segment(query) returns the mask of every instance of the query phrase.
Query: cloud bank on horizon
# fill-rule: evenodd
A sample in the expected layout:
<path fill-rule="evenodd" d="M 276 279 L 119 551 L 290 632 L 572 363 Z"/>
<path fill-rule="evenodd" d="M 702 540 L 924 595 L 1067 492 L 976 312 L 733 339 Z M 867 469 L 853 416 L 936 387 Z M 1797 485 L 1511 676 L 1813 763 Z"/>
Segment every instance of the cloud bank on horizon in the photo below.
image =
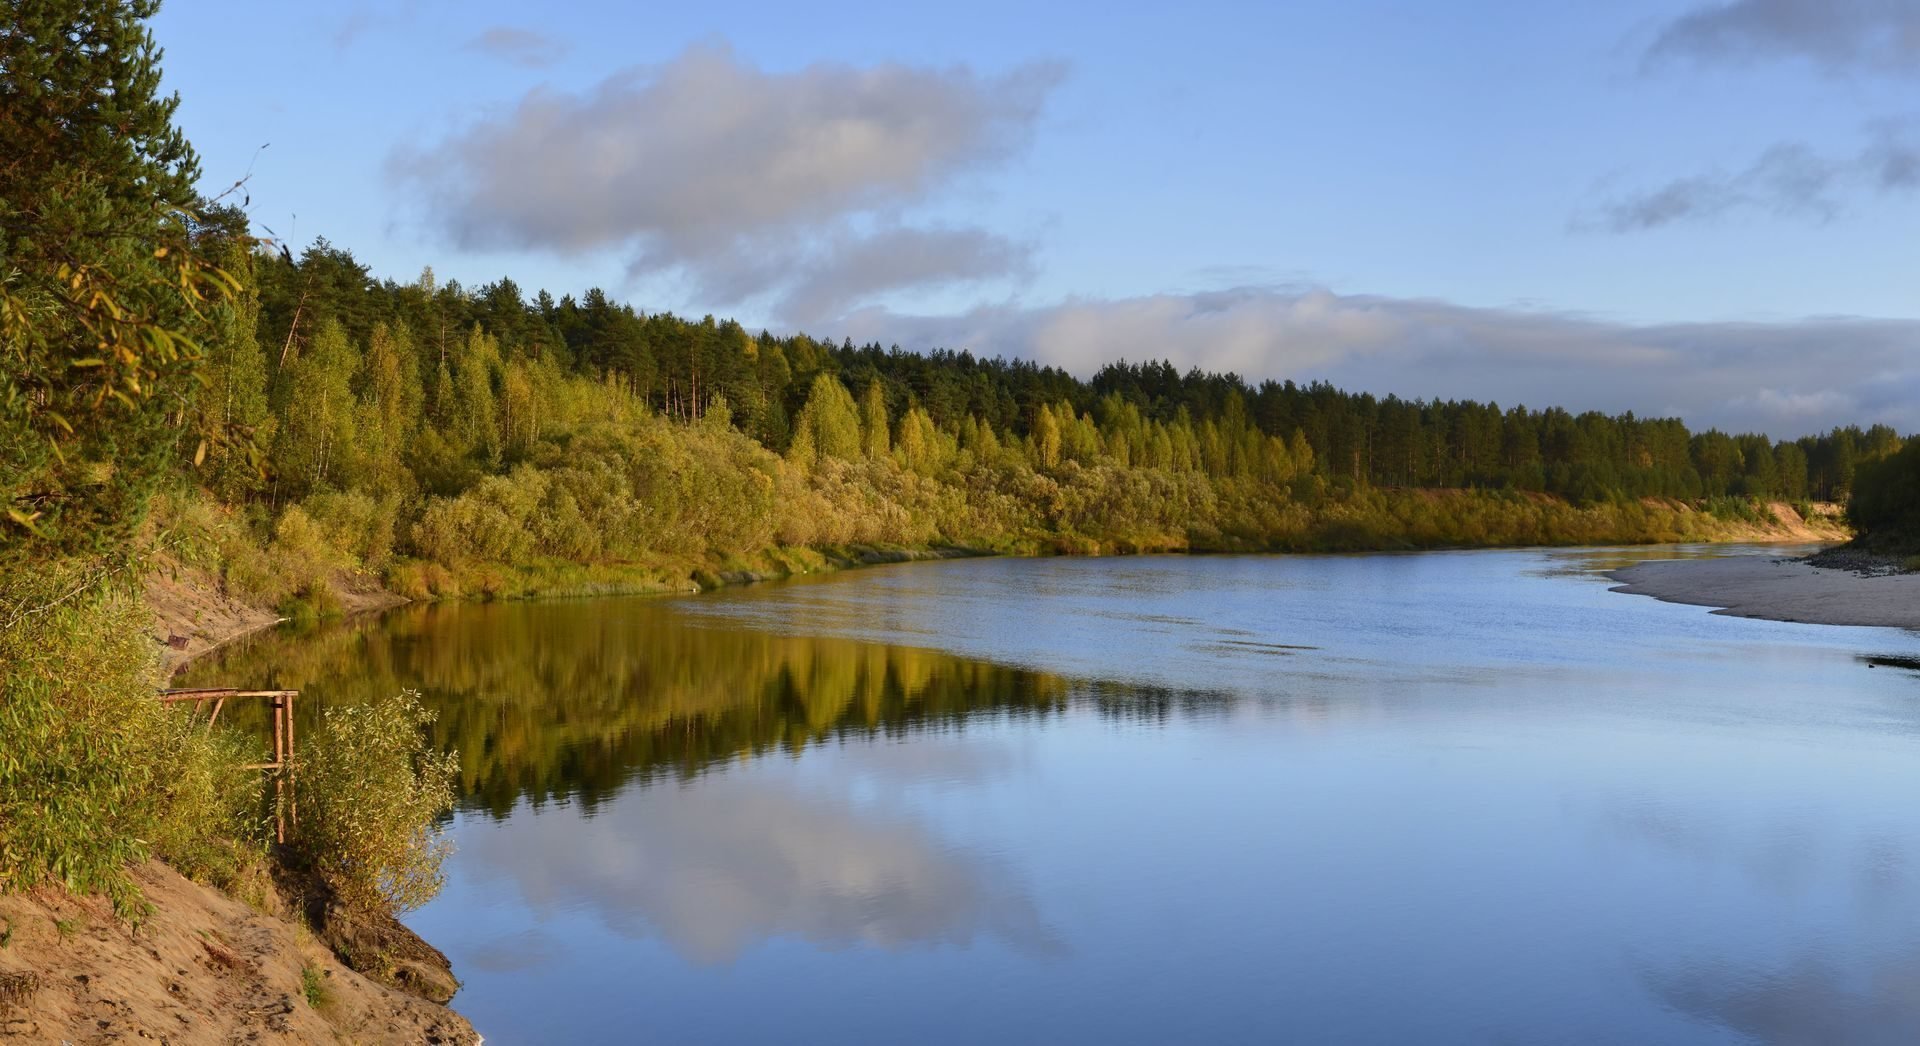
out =
<path fill-rule="evenodd" d="M 1892 424 L 1906 432 L 1920 427 L 1920 320 L 1820 318 L 1784 323 L 1620 324 L 1567 313 L 1471 307 L 1443 302 L 1333 293 L 1324 289 L 1250 287 L 1205 293 L 1080 300 L 1045 306 L 992 305 L 953 316 L 913 316 L 868 308 L 845 317 L 841 326 L 857 342 L 946 347 L 1029 358 L 1086 376 L 1111 360 L 1159 360 L 1263 379 L 1324 380 L 1349 389 L 1417 398 L 1492 400 L 1502 404 L 1682 417 L 1692 424 L 1794 437 L 1845 422 Z"/>
<path fill-rule="evenodd" d="M 1038 360 L 1084 375 L 1119 357 L 1238 372 L 1249 379 L 1323 380 L 1374 393 L 1682 416 L 1691 423 L 1791 437 L 1854 421 L 1920 430 L 1920 321 L 1836 317 L 1777 322 L 1621 323 L 1558 311 L 1472 307 L 1439 301 L 1270 286 L 1028 302 L 1018 290 L 1040 267 L 1041 243 L 989 228 L 926 217 L 963 186 L 1004 172 L 1035 139 L 1065 66 L 1040 61 L 989 74 L 969 68 L 817 63 L 785 72 L 756 68 L 720 42 L 691 46 L 663 64 L 625 68 L 581 90 L 536 86 L 510 107 L 392 155 L 389 168 L 429 227 L 459 247 L 612 258 L 631 280 L 668 274 L 686 282 L 690 299 L 717 308 L 757 308 L 775 327 L 918 349 L 943 347 Z M 1920 117 L 1897 113 L 1864 122 L 1857 149 L 1836 154 L 1783 138 L 1738 168 L 1688 175 L 1601 202 L 1569 221 L 1570 231 L 1624 234 L 1753 214 L 1828 222 L 1858 199 L 1920 188 Z M 1658 27 L 1640 55 L 1648 76 L 1686 67 L 1800 63 L 1824 77 L 1905 78 L 1920 75 L 1920 0 L 1733 0 L 1695 5 Z M 468 46 L 524 67 L 556 60 L 552 40 L 505 28 L 486 31 Z M 980 305 L 944 315 L 901 310 L 899 295 L 970 293 Z"/>

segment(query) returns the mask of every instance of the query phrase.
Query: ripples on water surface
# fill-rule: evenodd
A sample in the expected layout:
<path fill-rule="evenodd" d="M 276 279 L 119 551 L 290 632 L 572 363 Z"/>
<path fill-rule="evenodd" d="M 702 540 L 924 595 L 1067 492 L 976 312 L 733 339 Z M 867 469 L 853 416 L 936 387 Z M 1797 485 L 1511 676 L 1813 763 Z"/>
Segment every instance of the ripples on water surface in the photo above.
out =
<path fill-rule="evenodd" d="M 419 687 L 440 711 L 439 741 L 462 754 L 463 788 L 447 891 L 408 921 L 451 956 L 466 985 L 455 1004 L 494 1042 L 1424 1042 L 1912 1043 L 1920 1040 L 1920 729 L 1919 639 L 1907 632 L 1756 622 L 1609 592 L 1596 570 L 1661 550 L 1359 556 L 992 560 L 909 565 L 674 600 L 623 599 L 417 608 L 300 637 L 268 636 L 196 670 L 200 678 L 301 687 L 320 704 Z"/>

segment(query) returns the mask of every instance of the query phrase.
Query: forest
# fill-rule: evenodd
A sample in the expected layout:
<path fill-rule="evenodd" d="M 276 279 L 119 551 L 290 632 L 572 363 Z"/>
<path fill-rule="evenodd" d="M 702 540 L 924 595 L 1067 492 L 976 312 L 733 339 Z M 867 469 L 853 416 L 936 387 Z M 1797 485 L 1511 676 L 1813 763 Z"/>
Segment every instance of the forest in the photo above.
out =
<path fill-rule="evenodd" d="M 175 412 L 177 480 L 161 485 L 160 520 L 197 534 L 227 583 L 246 596 L 326 614 L 328 578 L 340 570 L 374 575 L 410 596 L 507 595 L 705 583 L 733 569 L 787 574 L 853 548 L 960 548 L 977 551 L 1313 550 L 1700 539 L 1764 516 L 1763 502 L 1844 501 L 1858 467 L 1901 446 L 1892 429 L 1851 427 L 1793 441 L 1688 429 L 1682 421 L 1454 401 L 1420 401 L 1175 368 L 1170 362 L 1112 363 L 1087 379 L 1029 361 L 747 331 L 738 322 L 641 311 L 597 289 L 556 298 L 503 279 L 472 290 L 427 271 L 409 283 L 377 278 L 348 251 L 320 239 L 297 255 L 249 241 L 241 213 L 209 210 L 199 235 L 237 281 L 234 301 L 217 312 L 191 405 Z"/>

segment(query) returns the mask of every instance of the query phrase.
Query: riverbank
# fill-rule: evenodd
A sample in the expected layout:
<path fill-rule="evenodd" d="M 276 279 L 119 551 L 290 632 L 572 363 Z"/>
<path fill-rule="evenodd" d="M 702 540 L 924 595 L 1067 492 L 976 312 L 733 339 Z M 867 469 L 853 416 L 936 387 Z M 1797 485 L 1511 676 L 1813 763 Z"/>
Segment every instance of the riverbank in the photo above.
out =
<path fill-rule="evenodd" d="M 1394 510 L 1377 518 L 1336 506 L 1307 529 L 1284 541 L 1197 529 L 1171 533 L 1138 532 L 1127 538 L 1101 537 L 1069 529 L 909 543 L 773 546 L 750 551 L 715 549 L 702 555 L 664 554 L 633 560 L 583 561 L 535 554 L 507 562 L 464 557 L 445 562 L 414 558 L 382 559 L 377 567 L 326 545 L 283 547 L 282 535 L 263 547 L 224 510 L 202 505 L 193 513 L 204 545 L 222 550 L 193 566 L 165 560 L 147 583 L 146 598 L 161 622 L 155 638 L 168 646 L 172 666 L 238 636 L 290 619 L 315 620 L 377 610 L 413 601 L 486 600 L 687 593 L 883 563 L 996 555 L 1086 555 L 1409 551 L 1476 548 L 1681 543 L 1837 543 L 1851 537 L 1834 506 L 1815 506 L 1806 518 L 1785 502 L 1755 503 L 1738 514 L 1661 498 L 1581 508 L 1547 495 L 1453 491 L 1396 491 L 1387 502 Z M 263 580 L 305 574 L 298 587 Z"/>
<path fill-rule="evenodd" d="M 1920 574 L 1873 574 L 1815 566 L 1803 560 L 1750 555 L 1709 559 L 1644 562 L 1610 572 L 1607 576 L 1621 583 L 1614 591 L 1657 598 L 1667 602 L 1712 607 L 1718 614 L 1771 620 L 1838 625 L 1920 628 Z"/>
<path fill-rule="evenodd" d="M 192 660 L 247 635 L 281 624 L 289 619 L 272 606 L 245 599 L 227 590 L 213 571 L 161 555 L 143 582 L 142 599 L 154 616 L 153 637 L 162 647 L 162 674 L 168 678 Z M 383 610 L 408 603 L 410 599 L 388 589 L 372 576 L 341 571 L 330 582 L 334 603 L 346 614 Z"/>
<path fill-rule="evenodd" d="M 108 902 L 50 889 L 0 896 L 0 1042 L 100 1042 L 145 1039 L 167 1042 L 245 1042 L 479 1043 L 480 1037 L 465 1019 L 445 1007 L 377 983 L 351 970 L 289 913 L 248 904 L 185 878 L 160 862 L 150 860 L 132 873 L 153 911 L 136 925 L 117 918 Z"/>
<path fill-rule="evenodd" d="M 179 1042 L 253 1041 L 399 1043 L 478 1043 L 481 1038 L 464 1018 L 444 1005 L 458 988 L 446 958 L 390 916 L 354 914 L 335 904 L 323 886 L 262 858 L 222 890 L 189 879 L 162 861 L 149 860 L 129 871 L 144 903 L 135 921 L 120 917 L 108 899 L 49 887 L 0 896 L 0 1042 L 86 1042 L 149 1039 Z M 213 572 L 162 556 L 141 590 L 165 674 L 234 640 L 285 620 L 270 609 L 223 593 Z M 407 602 L 367 577 L 341 576 L 336 582 L 342 606 L 366 612 Z"/>

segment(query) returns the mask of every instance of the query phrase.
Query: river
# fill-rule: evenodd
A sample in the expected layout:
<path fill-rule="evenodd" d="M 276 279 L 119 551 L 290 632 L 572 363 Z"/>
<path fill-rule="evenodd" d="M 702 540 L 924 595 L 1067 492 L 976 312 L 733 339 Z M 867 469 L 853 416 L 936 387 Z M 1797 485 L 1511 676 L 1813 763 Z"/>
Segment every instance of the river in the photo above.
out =
<path fill-rule="evenodd" d="M 195 667 L 195 679 L 301 688 L 308 708 L 417 688 L 439 713 L 435 738 L 463 760 L 446 890 L 407 922 L 450 955 L 466 985 L 454 1003 L 492 1042 L 1145 1043 L 1911 1043 L 1920 1039 L 1920 681 L 1920 635 L 1738 619 L 1609 591 L 1600 569 L 1687 549 L 955 561 L 894 566 L 694 596 L 417 607 L 299 635 L 269 634 Z"/>

